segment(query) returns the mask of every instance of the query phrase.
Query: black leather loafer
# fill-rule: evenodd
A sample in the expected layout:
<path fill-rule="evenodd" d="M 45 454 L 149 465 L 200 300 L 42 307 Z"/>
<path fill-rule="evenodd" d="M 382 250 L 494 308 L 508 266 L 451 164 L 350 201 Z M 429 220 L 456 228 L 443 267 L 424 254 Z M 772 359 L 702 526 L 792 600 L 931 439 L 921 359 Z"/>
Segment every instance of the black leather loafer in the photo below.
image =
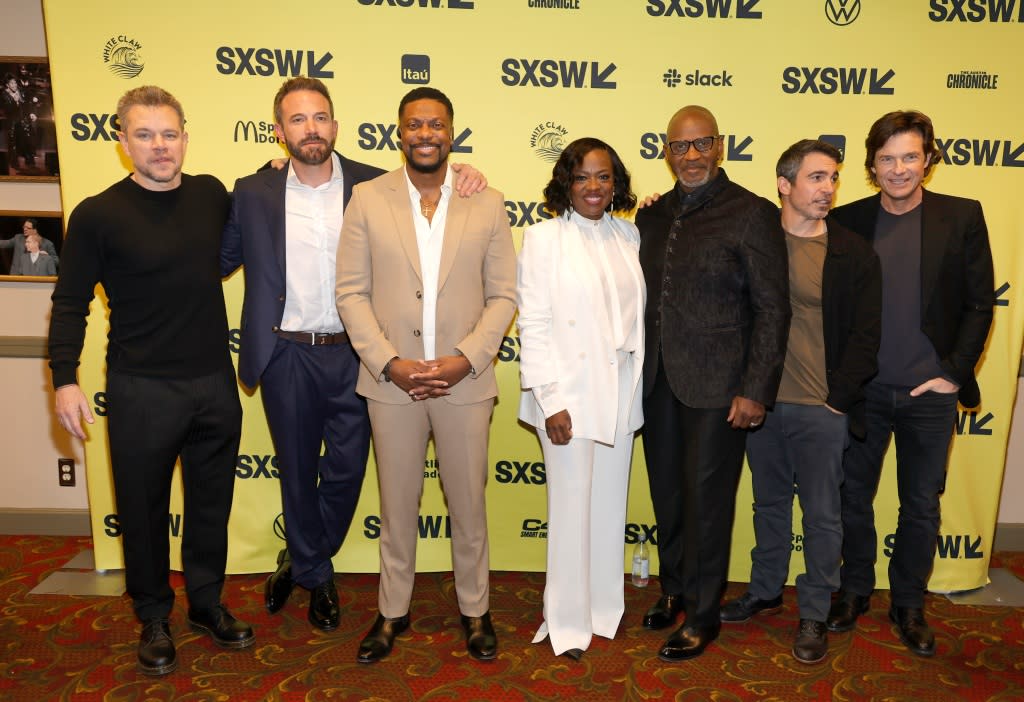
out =
<path fill-rule="evenodd" d="M 170 631 L 168 619 L 158 618 L 145 622 L 140 636 L 138 647 L 138 670 L 147 675 L 157 676 L 167 674 L 175 670 L 177 666 L 175 646 Z"/>
<path fill-rule="evenodd" d="M 576 662 L 579 662 L 582 658 L 584 654 L 584 650 L 577 648 L 572 648 L 565 651 L 560 655 L 571 659 Z"/>
<path fill-rule="evenodd" d="M 294 587 L 291 570 L 291 560 L 287 549 L 282 549 L 279 553 L 277 560 L 277 570 L 267 578 L 264 591 L 265 605 L 268 612 L 274 614 L 283 608 L 291 594 Z"/>
<path fill-rule="evenodd" d="M 684 625 L 673 634 L 660 649 L 658 655 L 659 659 L 668 662 L 676 662 L 691 659 L 701 655 L 707 646 L 719 636 L 720 627 L 699 627 Z"/>
<path fill-rule="evenodd" d="M 410 621 L 408 613 L 401 617 L 389 619 L 379 613 L 372 627 L 360 644 L 357 655 L 357 662 L 362 663 L 374 663 L 386 657 L 391 652 L 395 638 L 409 627 Z"/>
<path fill-rule="evenodd" d="M 202 610 L 189 609 L 188 616 L 189 623 L 194 630 L 208 634 L 215 643 L 221 647 L 235 649 L 245 648 L 253 644 L 255 640 L 254 633 L 250 625 L 233 617 L 223 604 L 219 604 L 211 608 Z"/>
<path fill-rule="evenodd" d="M 333 577 L 311 590 L 308 614 L 308 619 L 313 626 L 323 631 L 331 631 L 337 628 L 340 618 L 337 591 Z"/>
<path fill-rule="evenodd" d="M 648 610 L 643 619 L 643 628 L 654 630 L 666 628 L 674 624 L 680 612 L 684 611 L 684 604 L 682 595 L 662 595 L 656 603 Z"/>
<path fill-rule="evenodd" d="M 935 637 L 925 619 L 922 608 L 892 607 L 889 611 L 889 618 L 896 625 L 899 638 L 912 653 L 924 657 L 932 657 L 935 652 Z"/>
<path fill-rule="evenodd" d="M 841 591 L 831 607 L 826 622 L 828 630 L 834 632 L 845 632 L 853 629 L 859 616 L 867 611 L 870 605 L 870 597 L 847 593 Z"/>
<path fill-rule="evenodd" d="M 773 614 L 782 610 L 782 599 L 781 595 L 769 600 L 763 600 L 753 596 L 749 591 L 736 599 L 728 602 L 720 609 L 720 620 L 725 623 L 744 623 L 750 620 L 755 614 Z"/>
<path fill-rule="evenodd" d="M 472 657 L 478 660 L 485 661 L 495 659 L 497 651 L 497 640 L 495 631 L 491 622 L 489 611 L 480 617 L 468 617 L 461 614 L 461 622 L 465 633 L 467 650 Z"/>

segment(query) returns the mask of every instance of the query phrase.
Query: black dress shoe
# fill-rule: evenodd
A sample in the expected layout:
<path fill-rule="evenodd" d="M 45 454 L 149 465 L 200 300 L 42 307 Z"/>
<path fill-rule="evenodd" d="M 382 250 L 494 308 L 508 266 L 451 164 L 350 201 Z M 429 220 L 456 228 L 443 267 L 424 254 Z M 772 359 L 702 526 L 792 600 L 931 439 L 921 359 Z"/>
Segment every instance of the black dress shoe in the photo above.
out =
<path fill-rule="evenodd" d="M 691 659 L 701 655 L 706 647 L 719 636 L 720 627 L 716 626 L 708 627 L 699 627 L 684 625 L 673 634 L 660 649 L 658 655 L 659 659 L 668 662 L 676 662 Z"/>
<path fill-rule="evenodd" d="M 199 610 L 190 608 L 188 614 L 188 622 L 194 630 L 208 634 L 216 644 L 224 648 L 239 649 L 248 647 L 254 643 L 255 637 L 251 626 L 235 618 L 222 603 L 211 608 Z"/>
<path fill-rule="evenodd" d="M 827 654 L 828 650 L 827 628 L 825 622 L 801 618 L 792 650 L 792 654 L 797 661 L 807 664 L 814 664 L 823 660 Z"/>
<path fill-rule="evenodd" d="M 868 610 L 870 603 L 870 597 L 841 592 L 831 607 L 826 622 L 828 630 L 834 632 L 844 632 L 852 630 L 855 626 L 857 618 Z"/>
<path fill-rule="evenodd" d="M 497 651 L 497 641 L 496 634 L 491 622 L 489 612 L 485 612 L 481 617 L 468 617 L 461 614 L 461 622 L 465 633 L 467 650 L 472 657 L 478 660 L 485 661 L 495 659 Z"/>
<path fill-rule="evenodd" d="M 277 560 L 277 570 L 267 578 L 264 593 L 266 610 L 272 614 L 277 613 L 286 603 L 294 587 L 291 571 L 291 560 L 287 549 L 282 549 L 279 553 Z"/>
<path fill-rule="evenodd" d="M 154 676 L 167 674 L 175 670 L 177 666 L 175 646 L 171 636 L 168 619 L 158 618 L 145 622 L 141 633 L 138 648 L 138 670 L 145 674 Z"/>
<path fill-rule="evenodd" d="M 395 637 L 407 629 L 410 623 L 409 615 L 390 619 L 379 614 L 372 627 L 360 644 L 357 655 L 357 662 L 362 663 L 374 663 L 384 658 L 391 652 Z"/>
<path fill-rule="evenodd" d="M 892 607 L 889 611 L 889 618 L 896 626 L 900 639 L 909 650 L 919 656 L 930 657 L 935 654 L 935 640 L 934 635 L 927 623 L 922 608 Z"/>
<path fill-rule="evenodd" d="M 679 613 L 685 609 L 682 595 L 662 595 L 656 603 L 648 610 L 643 619 L 643 628 L 654 630 L 666 628 L 674 624 Z"/>
<path fill-rule="evenodd" d="M 323 631 L 331 631 L 337 628 L 340 618 L 337 591 L 333 577 L 311 590 L 308 614 L 308 619 L 313 626 Z"/>
<path fill-rule="evenodd" d="M 760 613 L 767 614 L 773 614 L 779 612 L 782 607 L 782 595 L 768 600 L 763 600 L 754 596 L 748 591 L 740 597 L 725 604 L 720 611 L 720 621 L 728 623 L 744 623 L 750 620 L 752 616 Z"/>
<path fill-rule="evenodd" d="M 565 651 L 560 655 L 571 659 L 577 662 L 581 660 L 584 654 L 584 650 L 577 648 L 572 648 Z"/>

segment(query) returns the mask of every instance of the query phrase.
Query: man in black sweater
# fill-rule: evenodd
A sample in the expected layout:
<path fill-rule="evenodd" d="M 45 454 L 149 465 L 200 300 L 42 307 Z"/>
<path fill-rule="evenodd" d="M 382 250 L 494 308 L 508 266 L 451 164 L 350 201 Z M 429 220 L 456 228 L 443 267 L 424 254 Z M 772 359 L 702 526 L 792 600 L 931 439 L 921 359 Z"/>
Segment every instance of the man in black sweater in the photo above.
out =
<path fill-rule="evenodd" d="M 176 669 L 176 655 L 168 621 L 175 595 L 169 584 L 169 539 L 167 521 L 173 466 L 180 455 L 186 514 L 181 550 L 191 625 L 225 648 L 245 648 L 254 642 L 252 627 L 235 619 L 220 602 L 226 563 L 228 524 L 241 426 L 241 410 L 227 343 L 227 321 L 219 268 L 220 237 L 229 212 L 229 198 L 222 184 L 214 178 L 180 173 L 187 143 L 182 105 L 163 89 L 146 85 L 127 92 L 118 103 L 119 140 L 135 171 L 98 195 L 86 199 L 75 208 L 69 220 L 64 261 L 53 296 L 49 348 L 58 419 L 68 433 L 85 440 L 81 420 L 95 422 L 76 375 L 90 303 L 97 283 L 102 283 L 111 308 L 107 356 L 107 414 L 112 473 L 123 544 L 127 590 L 143 627 L 138 650 L 138 667 L 144 674 L 163 675 Z"/>

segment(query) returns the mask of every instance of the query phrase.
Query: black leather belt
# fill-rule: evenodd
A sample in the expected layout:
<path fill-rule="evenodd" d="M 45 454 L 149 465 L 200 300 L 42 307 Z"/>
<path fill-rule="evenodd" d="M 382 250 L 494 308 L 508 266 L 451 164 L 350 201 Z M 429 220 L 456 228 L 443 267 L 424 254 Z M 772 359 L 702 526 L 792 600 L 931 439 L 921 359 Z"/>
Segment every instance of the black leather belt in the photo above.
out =
<path fill-rule="evenodd" d="M 293 342 L 307 344 L 316 346 L 321 345 L 328 345 L 349 344 L 349 339 L 348 334 L 344 331 L 336 333 L 327 333 L 300 331 L 287 331 L 278 329 L 274 332 L 280 337 Z"/>

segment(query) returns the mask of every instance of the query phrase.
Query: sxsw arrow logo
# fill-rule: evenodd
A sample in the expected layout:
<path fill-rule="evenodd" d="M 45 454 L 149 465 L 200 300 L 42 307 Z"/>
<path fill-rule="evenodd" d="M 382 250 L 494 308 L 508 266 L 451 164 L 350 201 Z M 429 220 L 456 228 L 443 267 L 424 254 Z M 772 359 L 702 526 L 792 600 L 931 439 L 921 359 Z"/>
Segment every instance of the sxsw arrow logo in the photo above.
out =
<path fill-rule="evenodd" d="M 983 559 L 984 553 L 980 548 L 982 537 L 978 536 L 972 541 L 970 535 L 955 535 L 957 536 L 939 534 L 937 537 L 937 547 L 939 558 L 961 558 L 961 547 L 963 551 L 962 559 Z"/>
<path fill-rule="evenodd" d="M 963 138 L 937 139 L 936 142 L 939 148 L 944 163 L 961 166 L 966 165 L 983 166 L 1024 167 L 1024 142 L 1016 144 L 1009 140 L 975 139 Z"/>
<path fill-rule="evenodd" d="M 881 73 L 882 69 L 861 67 L 825 67 L 789 66 L 782 71 L 782 92 L 789 94 L 851 94 L 894 95 L 894 88 L 888 86 L 889 81 L 895 76 L 895 70 L 890 68 Z"/>
<path fill-rule="evenodd" d="M 333 55 L 329 51 L 319 56 L 312 50 L 287 50 L 267 48 L 247 48 L 222 46 L 217 48 L 215 55 L 217 60 L 216 69 L 219 73 L 226 75 L 248 75 L 294 77 L 304 73 L 312 78 L 334 78 L 334 71 L 324 69 L 333 59 Z"/>
<path fill-rule="evenodd" d="M 995 306 L 1009 306 L 1009 300 L 1002 296 L 1011 288 L 1009 282 L 1003 282 L 1005 283 L 994 291 L 995 301 Z"/>
<path fill-rule="evenodd" d="M 646 13 L 654 17 L 679 17 L 698 18 L 704 16 L 711 18 L 729 18 L 732 4 L 731 0 L 647 0 Z M 762 19 L 762 12 L 754 9 L 758 4 L 760 0 L 737 0 L 735 19 Z"/>
<path fill-rule="evenodd" d="M 518 86 L 606 89 L 615 89 L 618 82 L 608 79 L 617 69 L 617 65 L 612 61 L 603 66 L 597 61 L 571 61 L 551 59 L 510 58 L 503 59 L 501 81 L 504 85 L 512 87 Z"/>
<path fill-rule="evenodd" d="M 753 158 L 751 154 L 746 153 L 746 148 L 751 145 L 753 140 L 751 136 L 746 136 L 742 141 L 737 144 L 735 135 L 729 135 L 727 143 L 727 160 L 732 161 L 752 161 Z"/>
<path fill-rule="evenodd" d="M 970 435 L 983 435 L 990 436 L 993 432 L 991 428 L 986 428 L 986 426 L 994 417 L 991 412 L 987 413 L 979 419 L 975 410 L 968 412 L 958 412 L 956 427 L 957 434 L 963 435 L 967 429 L 966 433 Z"/>

